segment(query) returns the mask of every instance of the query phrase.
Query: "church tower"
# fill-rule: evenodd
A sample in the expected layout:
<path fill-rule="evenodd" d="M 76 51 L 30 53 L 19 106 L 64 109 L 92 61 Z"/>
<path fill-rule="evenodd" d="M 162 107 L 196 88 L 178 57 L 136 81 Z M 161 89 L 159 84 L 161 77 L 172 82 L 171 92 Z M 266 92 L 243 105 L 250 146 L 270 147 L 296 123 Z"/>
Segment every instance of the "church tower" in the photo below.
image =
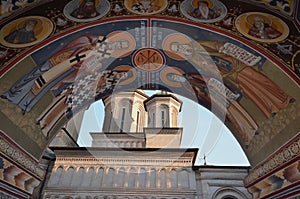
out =
<path fill-rule="evenodd" d="M 133 148 L 180 148 L 182 133 L 182 128 L 178 128 L 178 115 L 181 110 L 182 102 L 173 95 L 163 91 L 150 97 L 145 94 L 142 90 L 137 90 L 133 92 L 121 92 L 112 95 L 103 100 L 105 108 L 105 114 L 102 133 L 91 133 L 92 139 L 92 147 L 110 147 Z"/>
<path fill-rule="evenodd" d="M 167 93 L 167 92 L 163 91 L 160 93 L 158 93 L 152 96 L 146 100 L 144 102 L 145 108 L 147 112 L 148 116 L 148 127 L 155 128 L 174 128 L 178 127 L 178 115 L 181 110 L 182 104 L 182 102 L 177 98 L 173 95 Z"/>
<path fill-rule="evenodd" d="M 144 101 L 145 109 L 148 114 L 148 127 L 144 129 L 145 136 L 146 142 L 146 148 L 180 148 L 182 133 L 182 128 L 178 128 L 178 115 L 181 110 L 182 102 L 177 98 L 175 96 L 164 91 L 160 93 L 155 94 L 146 100 Z"/>
<path fill-rule="evenodd" d="M 147 124 L 147 120 L 146 113 L 143 103 L 148 97 L 142 90 L 138 90 L 134 92 L 121 92 L 110 96 L 103 100 L 105 108 L 105 115 L 102 132 L 119 133 L 141 132 L 143 131 L 143 127 Z"/>

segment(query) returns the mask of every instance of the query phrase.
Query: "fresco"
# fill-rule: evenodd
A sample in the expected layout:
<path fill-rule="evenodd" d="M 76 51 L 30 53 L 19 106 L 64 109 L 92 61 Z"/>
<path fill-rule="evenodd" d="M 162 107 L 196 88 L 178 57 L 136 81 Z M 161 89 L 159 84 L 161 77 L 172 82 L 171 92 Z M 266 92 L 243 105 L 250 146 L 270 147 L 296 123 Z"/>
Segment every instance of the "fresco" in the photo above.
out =
<path fill-rule="evenodd" d="M 292 19 L 286 18 L 279 19 L 279 16 L 270 14 L 263 6 L 256 12 L 246 16 L 246 14 L 240 15 L 250 10 L 253 2 L 249 4 L 241 1 L 238 6 L 231 0 L 226 1 L 214 0 L 206 0 L 202 1 L 196 0 L 191 0 L 177 1 L 179 0 L 165 1 L 147 0 L 139 2 L 128 0 L 125 1 L 121 0 L 111 1 L 103 0 L 63 0 L 58 2 L 36 2 L 31 9 L 37 16 L 47 18 L 54 25 L 48 25 L 51 23 L 43 21 L 48 27 L 53 26 L 52 32 L 46 37 L 44 34 L 37 38 L 38 42 L 31 42 L 24 44 L 15 44 L 5 41 L 2 34 L 0 49 L 0 68 L 6 67 L 12 60 L 17 59 L 22 52 L 21 48 L 26 49 L 26 47 L 33 46 L 40 43 L 39 39 L 43 40 L 48 37 L 54 36 L 64 32 L 88 22 L 94 22 L 97 20 L 105 20 L 120 16 L 146 15 L 150 17 L 154 15 L 173 17 L 177 20 L 182 20 L 189 19 L 199 24 L 204 23 L 228 32 L 228 33 L 237 35 L 236 39 L 242 39 L 241 34 L 248 39 L 258 42 L 258 48 L 271 52 L 276 64 L 288 71 L 290 70 L 297 76 L 293 79 L 300 77 L 299 61 L 299 38 L 298 30 L 295 23 L 291 22 Z M 269 39 L 263 39 L 255 36 L 254 31 L 249 32 L 253 22 L 253 14 L 258 15 L 265 21 L 267 25 L 279 32 L 275 38 Z M 208 5 L 209 10 L 213 10 L 214 16 L 209 19 L 193 17 L 192 11 L 198 12 L 196 8 L 201 1 L 203 5 Z M 0 21 L 1 30 L 6 28 L 5 34 L 9 33 L 13 27 L 7 29 L 9 22 L 14 21 L 8 18 Z M 152 10 L 148 11 L 139 10 L 138 6 L 150 6 Z M 295 2 L 289 1 L 291 9 L 297 14 Z M 86 9 L 87 16 L 78 16 L 79 10 Z M 18 12 L 28 15 L 26 9 L 19 10 Z M 270 3 L 266 1 L 259 1 L 264 5 Z M 52 28 L 43 28 L 43 31 L 48 31 Z M 282 59 L 284 63 L 280 63 Z M 12 3 L 18 4 L 13 1 Z"/>
<path fill-rule="evenodd" d="M 14 12 L 26 7 L 27 6 L 36 2 L 41 2 L 38 0 L 2 0 L 1 3 L 0 8 L 1 6 L 0 13 L 0 19 Z"/>
<path fill-rule="evenodd" d="M 0 35 L 3 37 L 0 37 L 0 41 L 2 45 L 9 47 L 16 48 L 20 48 L 34 45 L 35 44 L 40 42 L 49 36 L 53 30 L 53 26 L 52 22 L 48 19 L 44 17 L 36 16 L 30 16 L 28 17 L 23 17 L 15 20 L 5 26 L 0 30 Z"/>
<path fill-rule="evenodd" d="M 266 6 L 267 6 L 274 9 L 278 10 L 283 13 L 290 15 L 294 14 L 293 13 L 294 8 L 295 4 L 295 0 L 253 0 L 251 1 L 260 2 Z"/>
<path fill-rule="evenodd" d="M 109 12 L 110 8 L 110 3 L 106 0 L 100 0 L 102 1 L 96 0 L 73 0 L 70 2 L 65 6 L 63 11 L 65 16 L 69 19 L 78 22 L 87 22 L 99 19 L 104 16 Z"/>
<path fill-rule="evenodd" d="M 227 12 L 227 9 L 224 4 L 217 0 L 186 0 L 181 3 L 180 9 L 184 16 L 192 20 L 199 22 L 205 22 L 210 23 L 218 21 L 222 19 L 226 16 Z"/>
<path fill-rule="evenodd" d="M 211 110 L 221 118 L 226 111 L 226 121 L 239 133 L 238 139 L 242 141 L 251 153 L 257 153 L 268 142 L 290 123 L 298 112 L 288 113 L 298 106 L 298 94 L 294 94 L 297 89 L 293 83 L 300 84 L 300 48 L 299 25 L 295 21 L 299 4 L 291 0 L 277 1 L 265 0 L 241 1 L 237 4 L 235 0 L 172 0 L 168 1 L 146 0 L 135 1 L 131 0 L 63 0 L 59 1 L 3 1 L 1 5 L 5 12 L 0 21 L 0 65 L 1 79 L 0 96 L 1 114 L 12 120 L 15 127 L 21 129 L 42 147 L 53 136 L 55 131 L 79 111 L 86 108 L 90 102 L 103 98 L 116 90 L 131 90 L 136 88 L 149 89 L 161 89 L 180 94 L 189 98 Z M 255 21 L 264 25 L 264 35 L 255 26 Z M 22 31 L 26 27 L 34 29 L 26 35 Z M 8 8 L 18 4 L 22 9 L 12 9 Z M 284 81 L 287 74 L 293 81 Z M 260 136 L 261 132 L 269 137 Z M 276 126 L 271 122 L 276 120 Z"/>
<path fill-rule="evenodd" d="M 125 0 L 124 3 L 125 7 L 130 11 L 136 14 L 140 14 L 144 15 L 155 14 L 162 12 L 167 6 L 168 5 L 168 1 L 166 0 Z"/>
<path fill-rule="evenodd" d="M 276 17 L 272 15 L 264 13 L 255 12 L 251 12 L 249 13 L 245 13 L 241 15 L 236 19 L 235 24 L 239 32 L 243 34 L 245 36 L 251 39 L 261 42 L 278 42 L 283 40 L 287 37 L 289 33 L 289 29 L 288 27 L 283 21 Z"/>
<path fill-rule="evenodd" d="M 46 49 L 43 48 L 29 55 L 34 64 L 31 70 L 25 71 L 21 68 L 14 68 L 24 74 L 10 86 L 1 96 L 5 100 L 21 108 L 25 115 L 31 113 L 35 106 L 39 107 L 39 112 L 36 122 L 45 136 L 49 137 L 52 131 L 62 118 L 70 119 L 75 114 L 93 102 L 119 90 L 131 90 L 135 88 L 150 89 L 164 89 L 187 97 L 203 105 L 221 118 L 226 116 L 240 133 L 244 143 L 248 145 L 257 132 L 259 126 L 245 108 L 240 104 L 240 100 L 246 97 L 251 100 L 266 118 L 274 117 L 279 111 L 288 107 L 295 99 L 283 91 L 276 83 L 260 72 L 264 65 L 266 60 L 262 55 L 242 44 L 229 38 L 206 29 L 202 29 L 196 26 L 155 19 L 146 19 L 114 21 L 113 26 L 109 23 L 101 23 L 96 26 L 85 27 L 84 31 L 75 32 L 48 44 Z M 39 104 L 47 98 L 48 103 Z M 49 100 L 49 92 L 52 96 Z"/>

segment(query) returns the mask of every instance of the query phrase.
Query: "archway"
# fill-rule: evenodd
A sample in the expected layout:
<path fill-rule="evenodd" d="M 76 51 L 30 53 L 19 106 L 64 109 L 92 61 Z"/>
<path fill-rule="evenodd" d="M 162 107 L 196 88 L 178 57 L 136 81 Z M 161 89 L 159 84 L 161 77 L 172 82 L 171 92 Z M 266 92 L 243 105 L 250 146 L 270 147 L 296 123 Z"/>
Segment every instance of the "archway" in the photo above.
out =
<path fill-rule="evenodd" d="M 36 165 L 48 145 L 61 127 L 77 113 L 94 101 L 107 96 L 117 89 L 128 90 L 139 88 L 168 90 L 193 99 L 209 109 L 220 118 L 233 133 L 246 153 L 253 168 L 253 172 L 245 182 L 251 192 L 262 190 L 261 184 L 255 185 L 263 179 L 272 184 L 271 176 L 291 164 L 296 164 L 299 151 L 292 147 L 298 143 L 299 119 L 299 52 L 297 4 L 292 1 L 290 5 L 271 7 L 282 11 L 271 13 L 254 3 L 239 2 L 240 9 L 227 2 L 213 1 L 221 13 L 210 19 L 198 19 L 186 12 L 191 5 L 185 1 L 181 4 L 175 1 L 169 4 L 162 4 L 156 12 L 157 16 L 137 15 L 142 13 L 126 11 L 132 9 L 128 3 L 119 2 L 104 3 L 100 14 L 85 20 L 70 14 L 71 5 L 61 1 L 62 6 L 51 2 L 42 2 L 30 4 L 25 8 L 3 17 L 1 21 L 1 91 L 0 112 L 3 147 L 2 152 L 10 157 L 14 154 L 7 150 L 10 146 L 19 146 L 28 156 L 32 165 Z M 251 25 L 258 17 L 276 22 L 272 26 L 274 38 L 259 38 L 240 23 L 244 20 Z M 15 32 L 32 24 L 34 31 L 31 40 L 12 39 Z M 249 7 L 259 8 L 259 12 L 250 12 Z M 118 3 L 122 8 L 119 13 L 115 8 Z M 24 162 L 20 164 L 26 169 L 30 168 Z M 177 13 L 176 8 L 182 11 Z M 44 9 L 45 13 L 39 12 Z"/>

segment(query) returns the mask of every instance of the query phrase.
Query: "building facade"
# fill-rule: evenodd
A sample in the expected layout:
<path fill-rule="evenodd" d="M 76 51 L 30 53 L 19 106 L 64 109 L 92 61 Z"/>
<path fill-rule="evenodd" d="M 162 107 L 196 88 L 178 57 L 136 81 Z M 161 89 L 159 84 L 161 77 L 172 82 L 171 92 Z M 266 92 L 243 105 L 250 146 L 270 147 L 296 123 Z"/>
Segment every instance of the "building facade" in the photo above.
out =
<path fill-rule="evenodd" d="M 134 92 L 126 92 L 110 96 L 104 100 L 105 108 L 105 117 L 102 133 L 92 132 L 92 147 L 85 148 L 51 147 L 56 156 L 55 160 L 50 160 L 51 169 L 41 191 L 41 196 L 46 199 L 89 198 L 93 199 L 108 198 L 157 198 L 204 199 L 214 198 L 218 199 L 233 198 L 251 198 L 241 182 L 248 171 L 244 168 L 195 167 L 194 163 L 198 149 L 190 149 L 180 148 L 182 133 L 182 128 L 178 128 L 178 114 L 181 110 L 182 102 L 172 95 L 162 92 L 149 97 L 139 90 Z"/>

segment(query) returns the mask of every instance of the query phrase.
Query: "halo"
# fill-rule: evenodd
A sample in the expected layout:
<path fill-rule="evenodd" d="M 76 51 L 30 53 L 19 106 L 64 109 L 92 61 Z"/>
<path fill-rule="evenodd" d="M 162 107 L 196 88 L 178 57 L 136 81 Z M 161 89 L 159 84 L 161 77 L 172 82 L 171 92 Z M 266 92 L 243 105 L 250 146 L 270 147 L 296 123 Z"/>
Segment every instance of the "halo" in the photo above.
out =
<path fill-rule="evenodd" d="M 184 73 L 181 69 L 174 67 L 167 67 L 161 71 L 160 76 L 161 80 L 166 84 L 173 87 L 182 87 L 182 84 L 180 82 L 172 81 L 166 76 L 169 74 L 183 75 Z"/>
<path fill-rule="evenodd" d="M 36 18 L 38 19 L 33 19 L 23 20 L 18 22 L 15 29 L 13 30 L 19 30 L 25 27 L 25 24 L 29 21 L 35 21 L 37 22 L 33 31 L 35 35 L 39 35 L 41 33 L 43 25 L 43 23 L 40 19 Z"/>
<path fill-rule="evenodd" d="M 110 42 L 115 42 L 119 41 L 124 40 L 129 42 L 129 45 L 127 49 L 117 50 L 113 50 L 111 54 L 114 57 L 124 57 L 130 54 L 135 49 L 136 45 L 136 44 L 135 40 L 131 34 L 125 31 L 116 31 L 111 33 L 107 36 L 107 40 Z"/>
<path fill-rule="evenodd" d="M 53 30 L 53 26 L 54 26 L 51 20 L 45 17 L 39 16 L 29 16 L 25 17 L 19 18 L 9 23 L 3 27 L 0 31 L 0 35 L 4 35 L 0 38 L 0 43 L 5 46 L 15 48 L 22 48 L 26 47 L 31 46 L 40 42 L 45 39 L 51 34 Z M 22 44 L 18 44 L 7 42 L 4 38 L 11 33 L 16 30 L 22 29 L 27 21 L 31 21 L 29 20 L 33 20 L 37 22 L 33 31 L 37 40 L 30 42 Z"/>
<path fill-rule="evenodd" d="M 191 39 L 187 36 L 183 34 L 179 33 L 169 34 L 163 41 L 163 45 L 162 46 L 165 53 L 170 57 L 177 60 L 185 60 L 186 58 L 186 56 L 184 54 L 176 52 L 172 52 L 172 50 L 170 48 L 170 44 L 174 42 L 177 42 L 179 44 L 189 44 L 191 41 Z"/>
<path fill-rule="evenodd" d="M 194 0 L 192 1 L 192 5 L 194 8 L 198 8 L 198 3 L 201 2 L 206 2 L 207 3 L 209 8 L 212 8 L 214 5 L 212 1 L 210 0 Z"/>
<path fill-rule="evenodd" d="M 137 76 L 136 71 L 134 68 L 128 65 L 120 65 L 113 69 L 114 71 L 121 72 L 125 72 L 130 73 L 128 77 L 127 78 L 120 81 L 119 84 L 120 85 L 125 85 L 129 84 L 135 80 Z"/>
<path fill-rule="evenodd" d="M 263 20 L 263 22 L 269 24 L 267 25 L 272 26 L 272 22 L 271 18 L 269 18 L 266 16 L 258 14 L 251 14 L 247 15 L 245 20 L 248 25 L 250 25 L 250 27 L 253 26 L 255 19 L 255 18 L 259 18 Z"/>
<path fill-rule="evenodd" d="M 273 15 L 265 13 L 259 12 L 248 12 L 250 13 L 245 13 L 238 16 L 235 21 L 235 25 L 238 31 L 246 37 L 259 42 L 266 42 L 273 43 L 281 41 L 285 39 L 289 34 L 289 28 L 287 24 L 279 18 Z M 253 36 L 248 34 L 248 31 L 253 27 L 254 19 L 255 17 L 259 17 L 265 21 L 263 22 L 267 24 L 271 27 L 277 30 L 282 33 L 282 35 L 276 38 L 271 39 L 259 38 Z"/>

